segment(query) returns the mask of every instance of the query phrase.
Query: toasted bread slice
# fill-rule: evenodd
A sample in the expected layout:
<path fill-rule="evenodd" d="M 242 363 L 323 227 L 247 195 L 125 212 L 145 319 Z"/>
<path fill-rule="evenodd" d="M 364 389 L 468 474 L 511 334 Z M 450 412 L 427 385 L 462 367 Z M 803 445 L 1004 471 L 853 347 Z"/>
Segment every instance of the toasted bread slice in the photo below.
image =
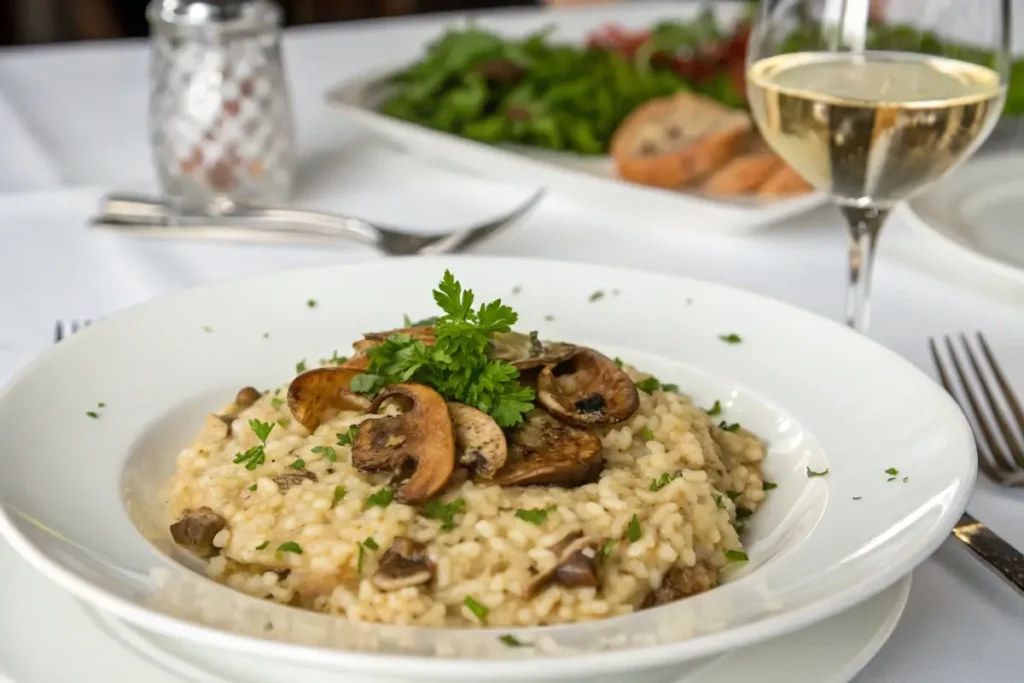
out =
<path fill-rule="evenodd" d="M 717 169 L 741 150 L 752 127 L 749 116 L 742 112 L 728 108 L 708 98 L 688 93 L 675 95 L 650 101 L 633 111 L 617 129 L 611 141 L 611 151 L 621 177 L 638 183 L 665 188 L 678 188 Z"/>
<path fill-rule="evenodd" d="M 728 196 L 742 195 L 752 193 L 760 187 L 777 171 L 783 166 L 782 160 L 776 155 L 772 153 L 743 154 L 735 157 L 711 175 L 702 186 L 702 190 L 709 195 Z"/>
<path fill-rule="evenodd" d="M 781 197 L 806 193 L 815 189 L 806 180 L 787 164 L 783 164 L 780 168 L 773 173 L 757 190 L 757 196 L 763 198 Z"/>

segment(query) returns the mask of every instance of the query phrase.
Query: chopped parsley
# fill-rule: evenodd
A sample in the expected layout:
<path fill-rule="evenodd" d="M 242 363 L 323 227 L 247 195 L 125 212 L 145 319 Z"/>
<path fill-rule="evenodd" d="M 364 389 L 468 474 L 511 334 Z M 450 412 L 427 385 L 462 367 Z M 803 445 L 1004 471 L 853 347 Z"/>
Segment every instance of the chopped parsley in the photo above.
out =
<path fill-rule="evenodd" d="M 269 541 L 264 541 L 263 543 L 258 546 L 256 546 L 255 550 L 262 550 L 268 547 L 269 543 Z"/>
<path fill-rule="evenodd" d="M 894 477 L 898 475 L 899 473 L 898 469 L 894 468 L 895 467 L 891 467 L 885 470 L 886 474 Z"/>
<path fill-rule="evenodd" d="M 292 469 L 296 469 L 296 470 L 305 468 L 306 463 L 303 459 L 299 458 L 288 466 Z"/>
<path fill-rule="evenodd" d="M 734 502 L 740 498 L 743 494 L 743 492 L 733 491 L 726 491 L 726 495 L 730 500 Z"/>
<path fill-rule="evenodd" d="M 257 484 L 253 484 L 248 487 L 249 492 L 250 491 L 256 491 L 258 487 Z"/>
<path fill-rule="evenodd" d="M 728 423 L 723 420 L 718 425 L 719 429 L 724 431 L 736 433 L 742 426 L 738 423 Z"/>
<path fill-rule="evenodd" d="M 213 332 L 213 328 L 205 324 L 202 328 L 203 331 L 207 333 L 211 333 Z"/>
<path fill-rule="evenodd" d="M 99 417 L 98 413 L 94 411 L 87 411 L 86 414 L 89 418 L 94 419 L 98 419 Z"/>
<path fill-rule="evenodd" d="M 335 486 L 333 493 L 331 507 L 333 509 L 344 498 L 347 493 L 347 489 L 343 486 L 337 485 L 339 486 Z"/>
<path fill-rule="evenodd" d="M 287 428 L 291 422 L 290 418 L 280 418 L 275 422 L 283 428 Z"/>
<path fill-rule="evenodd" d="M 550 322 L 555 320 L 555 316 L 550 314 L 544 316 L 544 320 Z"/>
<path fill-rule="evenodd" d="M 764 481 L 763 484 L 763 491 L 767 491 L 776 489 L 778 485 L 774 482 Z"/>
<path fill-rule="evenodd" d="M 271 399 L 271 403 L 272 407 L 277 408 L 281 408 L 284 404 L 284 400 L 276 397 Z"/>
<path fill-rule="evenodd" d="M 518 370 L 508 362 L 489 359 L 487 349 L 494 334 L 510 331 L 518 316 L 511 308 L 496 300 L 474 309 L 474 293 L 464 289 L 447 270 L 434 295 L 434 299 L 445 314 L 434 322 L 436 343 L 428 347 L 423 341 L 404 334 L 392 335 L 380 345 L 368 350 L 369 366 L 366 372 L 355 377 L 351 384 L 351 390 L 375 396 L 386 385 L 403 382 L 417 382 L 431 387 L 447 399 L 473 406 L 490 415 L 502 427 L 512 427 L 522 423 L 525 414 L 534 408 L 534 389 L 520 384 Z"/>
<path fill-rule="evenodd" d="M 384 487 L 369 496 L 366 501 L 365 508 L 378 507 L 385 508 L 392 502 L 394 495 L 393 489 L 389 487 Z"/>
<path fill-rule="evenodd" d="M 328 358 L 320 360 L 321 365 L 340 365 L 348 361 L 348 356 L 339 356 L 336 349 L 332 351 L 332 355 Z"/>
<path fill-rule="evenodd" d="M 749 509 L 742 506 L 736 506 L 736 517 L 737 521 L 745 520 L 750 517 L 754 513 Z"/>
<path fill-rule="evenodd" d="M 513 295 L 517 295 L 521 293 L 523 288 L 521 288 L 523 287 L 518 285 L 513 287 L 511 291 Z"/>
<path fill-rule="evenodd" d="M 490 609 L 480 603 L 471 596 L 466 596 L 464 603 L 467 608 L 482 622 L 485 621 Z"/>
<path fill-rule="evenodd" d="M 103 402 L 98 402 L 97 405 L 98 408 L 105 408 L 106 406 L 107 405 Z"/>
<path fill-rule="evenodd" d="M 660 382 L 655 377 L 649 377 L 635 383 L 637 389 L 649 394 L 661 388 Z"/>
<path fill-rule="evenodd" d="M 725 549 L 723 552 L 727 561 L 731 563 L 738 563 L 747 562 L 749 559 L 745 552 L 731 549 Z"/>
<path fill-rule="evenodd" d="M 827 467 L 824 471 L 816 472 L 807 467 L 806 470 L 806 475 L 808 478 L 825 476 L 829 473 L 829 469 Z"/>
<path fill-rule="evenodd" d="M 504 634 L 499 637 L 499 641 L 509 647 L 530 647 L 531 645 L 520 640 L 511 634 Z"/>
<path fill-rule="evenodd" d="M 293 541 L 289 541 L 280 545 L 277 550 L 277 554 L 280 555 L 287 552 L 302 555 L 303 551 L 299 544 Z"/>
<path fill-rule="evenodd" d="M 317 307 L 317 301 L 314 299 L 308 299 L 306 303 L 306 304 L 308 308 L 312 309 Z"/>
<path fill-rule="evenodd" d="M 619 357 L 615 357 L 614 359 L 614 363 L 616 367 L 621 369 L 623 367 L 624 363 Z"/>
<path fill-rule="evenodd" d="M 526 522 L 539 526 L 543 525 L 547 519 L 550 512 L 544 508 L 536 508 L 534 509 L 518 509 L 515 514 L 515 517 Z"/>
<path fill-rule="evenodd" d="M 724 342 L 730 344 L 740 344 L 743 340 L 739 335 L 734 333 L 719 335 L 719 339 Z"/>
<path fill-rule="evenodd" d="M 713 492 L 711 495 L 713 500 L 717 508 L 723 508 L 721 495 Z"/>
<path fill-rule="evenodd" d="M 616 543 L 615 539 L 608 538 L 603 542 L 601 549 L 601 555 L 604 557 L 609 557 L 614 550 Z"/>
<path fill-rule="evenodd" d="M 661 384 L 662 391 L 672 393 L 679 393 L 679 385 L 672 383 Z"/>
<path fill-rule="evenodd" d="M 269 339 L 270 337 L 270 333 L 268 332 L 266 332 L 262 335 L 264 339 Z"/>
<path fill-rule="evenodd" d="M 595 290 L 589 297 L 589 302 L 595 302 L 605 297 L 605 292 L 599 290 Z"/>
<path fill-rule="evenodd" d="M 307 370 L 307 366 L 304 359 L 298 362 L 295 367 L 296 374 L 302 374 Z"/>
<path fill-rule="evenodd" d="M 682 476 L 682 471 L 678 471 L 672 474 L 668 473 L 664 473 L 658 478 L 652 479 L 649 489 L 652 491 L 656 492 L 662 489 L 678 478 Z"/>
<path fill-rule="evenodd" d="M 367 548 L 371 550 L 378 550 L 379 546 L 373 537 L 369 537 L 364 540 L 363 545 Z"/>
<path fill-rule="evenodd" d="M 722 412 L 722 408 L 720 400 L 716 400 L 710 409 L 705 409 L 706 414 L 710 416 L 717 416 Z"/>
<path fill-rule="evenodd" d="M 652 431 L 649 427 L 645 425 L 639 432 L 640 436 L 646 441 L 650 441 L 654 439 L 654 435 Z"/>
<path fill-rule="evenodd" d="M 444 504 L 440 499 L 434 499 L 425 504 L 420 510 L 420 514 L 428 518 L 440 520 L 442 530 L 450 530 L 455 528 L 455 516 L 461 514 L 465 511 L 466 503 L 465 498 L 459 498 Z"/>
<path fill-rule="evenodd" d="M 245 463 L 245 468 L 251 471 L 255 470 L 265 462 L 265 450 L 266 441 L 271 431 L 273 430 L 274 424 L 253 419 L 248 422 L 250 427 L 260 441 L 260 444 L 249 449 L 243 453 L 237 453 L 233 461 L 237 464 Z"/>
<path fill-rule="evenodd" d="M 338 446 L 350 446 L 359 430 L 359 425 L 357 424 L 349 427 L 347 431 L 343 433 L 336 433 L 337 443 Z"/>
<path fill-rule="evenodd" d="M 642 537 L 642 529 L 637 515 L 634 513 L 630 521 L 626 531 L 626 538 L 631 542 L 636 542 Z"/>
<path fill-rule="evenodd" d="M 316 446 L 311 449 L 311 452 L 315 454 L 322 454 L 325 460 L 332 462 L 335 462 L 337 458 L 337 453 L 332 447 Z"/>

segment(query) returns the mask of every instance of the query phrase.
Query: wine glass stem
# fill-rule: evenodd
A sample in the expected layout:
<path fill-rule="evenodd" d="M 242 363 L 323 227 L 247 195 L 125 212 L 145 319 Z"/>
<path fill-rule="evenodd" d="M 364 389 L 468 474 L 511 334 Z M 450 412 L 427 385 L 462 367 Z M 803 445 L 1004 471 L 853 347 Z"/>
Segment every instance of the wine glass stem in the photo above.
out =
<path fill-rule="evenodd" d="M 845 205 L 840 207 L 848 226 L 849 264 L 849 280 L 846 319 L 847 325 L 862 333 L 867 333 L 869 322 L 871 284 L 877 240 L 880 231 L 889 214 L 889 210 L 871 206 L 861 207 Z"/>

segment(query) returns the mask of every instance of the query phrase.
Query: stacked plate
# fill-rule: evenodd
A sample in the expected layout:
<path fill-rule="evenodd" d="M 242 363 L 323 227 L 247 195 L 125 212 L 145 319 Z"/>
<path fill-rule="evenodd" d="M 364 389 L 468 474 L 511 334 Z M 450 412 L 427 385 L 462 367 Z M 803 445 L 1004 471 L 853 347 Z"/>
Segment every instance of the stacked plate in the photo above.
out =
<path fill-rule="evenodd" d="M 450 258 L 387 261 L 351 267 L 293 271 L 178 293 L 106 319 L 48 350 L 13 380 L 0 397 L 0 448 L 10 460 L 0 484 L 0 531 L 17 553 L 55 584 L 80 599 L 84 609 L 112 638 L 186 681 L 353 681 L 379 683 L 454 681 L 622 681 L 670 683 L 737 680 L 848 681 L 884 643 L 904 608 L 911 570 L 936 550 L 962 512 L 975 477 L 974 445 L 960 409 L 933 382 L 895 354 L 831 321 L 756 295 L 713 284 L 612 268 L 516 259 Z M 360 622 L 251 597 L 208 579 L 200 568 L 178 561 L 161 541 L 176 456 L 204 422 L 240 385 L 275 386 L 289 379 L 296 359 L 326 357 L 348 341 L 433 309 L 431 293 L 446 268 L 477 292 L 477 302 L 502 297 L 519 311 L 519 328 L 598 349 L 650 372 L 705 406 L 719 400 L 728 417 L 767 442 L 763 479 L 777 484 L 741 535 L 749 561 L 718 587 L 682 600 L 616 617 L 556 626 L 427 628 Z"/>

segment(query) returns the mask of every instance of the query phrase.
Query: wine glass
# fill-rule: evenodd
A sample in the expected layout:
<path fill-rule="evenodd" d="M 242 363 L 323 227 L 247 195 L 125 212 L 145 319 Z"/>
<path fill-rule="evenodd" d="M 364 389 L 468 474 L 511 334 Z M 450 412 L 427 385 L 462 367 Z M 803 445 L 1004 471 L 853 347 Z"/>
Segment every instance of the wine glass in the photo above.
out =
<path fill-rule="evenodd" d="M 1011 66 L 1011 0 L 897 0 L 889 2 L 884 17 L 878 17 L 878 3 L 867 0 L 762 0 L 748 48 L 747 67 L 748 100 L 757 126 L 772 149 L 816 188 L 829 193 L 848 223 L 849 283 L 846 323 L 862 333 L 867 331 L 872 268 L 877 237 L 894 205 L 932 183 L 966 160 L 990 133 L 1003 109 Z"/>

